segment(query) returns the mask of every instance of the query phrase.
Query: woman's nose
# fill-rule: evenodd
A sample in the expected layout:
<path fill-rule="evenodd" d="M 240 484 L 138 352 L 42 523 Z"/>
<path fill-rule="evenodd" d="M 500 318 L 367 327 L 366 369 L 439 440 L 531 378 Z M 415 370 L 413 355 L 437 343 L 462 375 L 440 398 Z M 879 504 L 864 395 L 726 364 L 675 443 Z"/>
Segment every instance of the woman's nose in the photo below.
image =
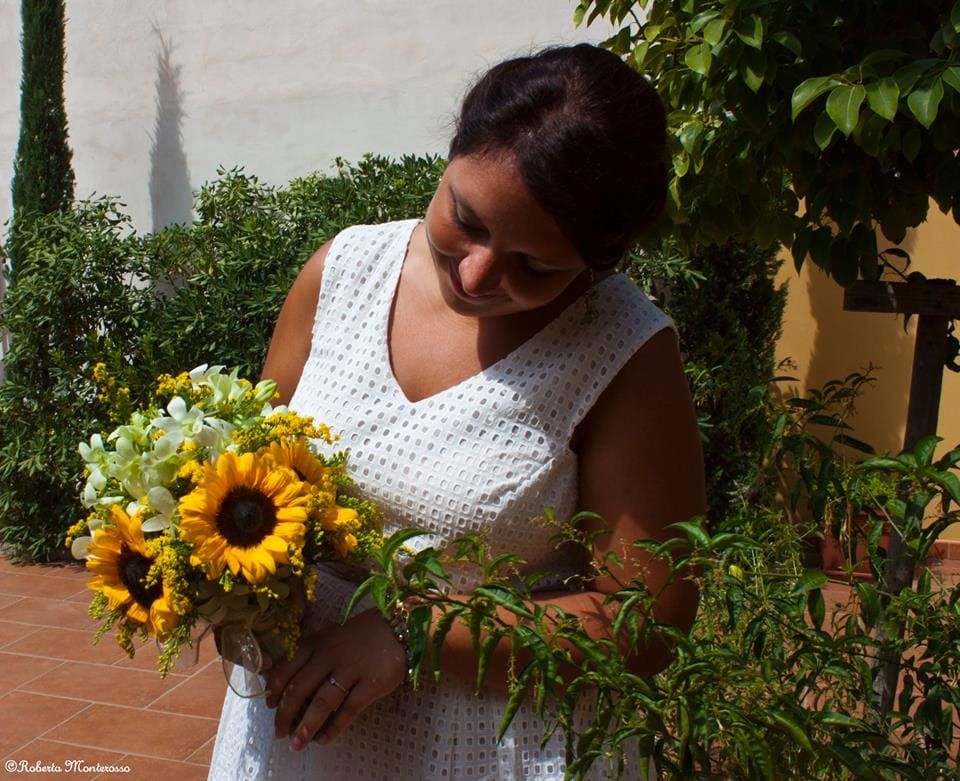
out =
<path fill-rule="evenodd" d="M 500 260 L 495 252 L 488 247 L 482 246 L 474 246 L 468 254 L 458 263 L 458 273 L 463 290 L 471 295 L 483 295 L 494 291 L 499 284 L 501 275 Z"/>

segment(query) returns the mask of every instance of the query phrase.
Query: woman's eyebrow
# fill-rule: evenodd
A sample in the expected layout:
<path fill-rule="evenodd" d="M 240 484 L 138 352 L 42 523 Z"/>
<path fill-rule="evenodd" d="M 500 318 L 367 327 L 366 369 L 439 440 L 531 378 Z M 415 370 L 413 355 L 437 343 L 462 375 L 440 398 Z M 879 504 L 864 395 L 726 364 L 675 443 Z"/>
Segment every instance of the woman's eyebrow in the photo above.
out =
<path fill-rule="evenodd" d="M 450 189 L 455 206 L 465 214 L 463 215 L 478 220 L 476 213 L 457 191 L 451 184 Z"/>

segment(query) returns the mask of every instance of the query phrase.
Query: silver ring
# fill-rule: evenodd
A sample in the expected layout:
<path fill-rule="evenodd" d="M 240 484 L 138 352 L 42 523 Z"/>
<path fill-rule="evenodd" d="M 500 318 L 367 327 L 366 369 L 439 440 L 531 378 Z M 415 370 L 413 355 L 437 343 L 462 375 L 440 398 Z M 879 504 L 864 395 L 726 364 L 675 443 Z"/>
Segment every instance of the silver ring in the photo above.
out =
<path fill-rule="evenodd" d="M 338 682 L 334 676 L 330 675 L 327 680 L 327 684 L 328 683 L 342 691 L 345 694 L 349 694 L 348 689 Z"/>

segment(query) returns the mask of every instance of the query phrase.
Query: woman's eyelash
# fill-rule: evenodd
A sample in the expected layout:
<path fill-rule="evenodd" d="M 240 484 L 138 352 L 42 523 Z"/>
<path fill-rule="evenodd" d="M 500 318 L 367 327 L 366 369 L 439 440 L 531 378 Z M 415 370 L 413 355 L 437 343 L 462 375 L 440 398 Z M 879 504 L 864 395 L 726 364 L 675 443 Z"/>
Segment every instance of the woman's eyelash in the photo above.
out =
<path fill-rule="evenodd" d="M 462 230 L 468 233 L 475 234 L 482 234 L 486 231 L 483 228 L 471 225 L 464 221 L 455 206 L 451 210 L 451 216 L 455 224 Z M 524 256 L 521 261 L 522 266 L 525 271 L 532 275 L 545 275 L 551 273 L 552 270 L 536 268 L 531 265 L 532 260 Z"/>

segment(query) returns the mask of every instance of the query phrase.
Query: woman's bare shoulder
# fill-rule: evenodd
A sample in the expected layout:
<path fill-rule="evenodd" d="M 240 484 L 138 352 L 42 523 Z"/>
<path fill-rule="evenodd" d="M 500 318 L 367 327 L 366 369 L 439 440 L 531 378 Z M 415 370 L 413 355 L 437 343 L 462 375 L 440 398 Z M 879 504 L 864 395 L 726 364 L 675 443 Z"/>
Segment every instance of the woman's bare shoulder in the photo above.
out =
<path fill-rule="evenodd" d="M 696 417 L 683 367 L 675 332 L 666 327 L 650 338 L 626 364 L 601 395 L 578 429 L 578 451 L 581 463 L 581 499 L 612 505 L 611 495 L 626 499 L 623 506 L 609 510 L 631 511 L 669 523 L 682 520 L 703 512 L 703 463 Z M 646 528 L 647 535 L 658 529 Z"/>

